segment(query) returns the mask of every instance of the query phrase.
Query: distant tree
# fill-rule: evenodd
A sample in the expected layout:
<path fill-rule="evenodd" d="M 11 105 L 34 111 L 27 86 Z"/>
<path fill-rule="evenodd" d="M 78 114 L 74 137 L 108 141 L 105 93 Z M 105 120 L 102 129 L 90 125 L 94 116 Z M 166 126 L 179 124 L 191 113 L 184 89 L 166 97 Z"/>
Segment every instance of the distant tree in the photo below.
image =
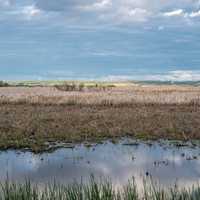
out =
<path fill-rule="evenodd" d="M 0 81 L 0 87 L 4 87 L 9 86 L 9 84 L 3 81 Z"/>

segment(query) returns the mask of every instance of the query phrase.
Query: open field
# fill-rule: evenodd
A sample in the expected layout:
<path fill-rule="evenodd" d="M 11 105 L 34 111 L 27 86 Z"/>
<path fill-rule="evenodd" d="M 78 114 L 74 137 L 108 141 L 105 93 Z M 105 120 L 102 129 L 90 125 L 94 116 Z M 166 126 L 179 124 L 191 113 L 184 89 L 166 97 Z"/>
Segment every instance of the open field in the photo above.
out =
<path fill-rule="evenodd" d="M 0 104 L 9 103 L 47 104 L 84 105 L 123 105 L 139 103 L 150 104 L 156 103 L 161 104 L 200 104 L 200 87 L 187 86 L 167 85 L 163 85 L 159 86 L 155 85 L 143 85 L 123 83 L 99 84 L 85 84 L 87 85 L 77 84 L 70 84 L 51 86 L 39 86 L 31 87 L 27 86 L 15 87 L 0 87 Z"/>
<path fill-rule="evenodd" d="M 175 185 L 168 189 L 162 189 L 159 185 L 155 185 L 151 183 L 144 182 L 143 191 L 139 191 L 134 181 L 134 179 L 121 189 L 115 189 L 110 181 L 102 181 L 98 182 L 93 179 L 87 184 L 80 184 L 76 183 L 69 185 L 65 186 L 57 184 L 56 183 L 47 185 L 41 190 L 37 185 L 33 185 L 28 181 L 24 184 L 19 184 L 6 182 L 6 183 L 1 185 L 0 192 L 0 200 L 20 200 L 24 199 L 29 200 L 75 200 L 195 200 L 199 199 L 200 193 L 200 187 L 194 187 L 191 189 L 180 189 Z"/>
<path fill-rule="evenodd" d="M 83 85 L 79 83 L 75 85 L 67 83 L 67 85 L 24 87 L 0 87 L 0 148 L 19 148 L 28 147 L 35 151 L 44 149 L 47 142 L 79 142 L 85 140 L 99 140 L 107 138 L 114 138 L 124 136 L 128 136 L 146 139 L 160 139 L 158 138 L 189 140 L 190 139 L 200 139 L 200 87 L 173 85 L 145 85 L 129 83 L 106 84 L 102 85 L 96 83 Z"/>

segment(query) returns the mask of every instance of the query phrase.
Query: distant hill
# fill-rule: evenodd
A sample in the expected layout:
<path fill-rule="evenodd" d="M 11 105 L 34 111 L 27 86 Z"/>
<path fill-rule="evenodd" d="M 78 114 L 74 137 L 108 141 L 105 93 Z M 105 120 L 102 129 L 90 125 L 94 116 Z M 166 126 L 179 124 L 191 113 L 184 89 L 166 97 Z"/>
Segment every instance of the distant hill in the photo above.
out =
<path fill-rule="evenodd" d="M 196 86 L 200 86 L 200 81 L 139 81 L 135 82 L 134 80 L 134 83 L 145 84 L 161 85 L 187 85 Z"/>

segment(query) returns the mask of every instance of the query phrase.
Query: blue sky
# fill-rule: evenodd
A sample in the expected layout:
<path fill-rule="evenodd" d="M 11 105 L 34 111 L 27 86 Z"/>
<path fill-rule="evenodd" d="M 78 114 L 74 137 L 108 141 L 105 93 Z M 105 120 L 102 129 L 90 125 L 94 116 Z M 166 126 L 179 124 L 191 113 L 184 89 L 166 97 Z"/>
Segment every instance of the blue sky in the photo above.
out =
<path fill-rule="evenodd" d="M 7 80 L 36 80 L 61 79 L 135 80 L 160 80 L 183 81 L 200 80 L 200 0 L 85 0 L 0 0 L 0 79 Z"/>

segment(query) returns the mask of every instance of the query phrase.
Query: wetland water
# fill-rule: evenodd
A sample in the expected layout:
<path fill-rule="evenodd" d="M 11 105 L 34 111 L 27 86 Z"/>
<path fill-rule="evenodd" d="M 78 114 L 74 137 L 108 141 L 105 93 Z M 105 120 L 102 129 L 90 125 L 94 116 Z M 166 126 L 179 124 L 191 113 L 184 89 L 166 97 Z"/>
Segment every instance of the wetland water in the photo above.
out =
<path fill-rule="evenodd" d="M 75 180 L 80 181 L 81 179 L 86 180 L 93 174 L 97 177 L 103 177 L 110 178 L 116 187 L 124 185 L 133 175 L 135 178 L 138 186 L 142 185 L 144 177 L 149 177 L 150 175 L 162 185 L 167 186 L 171 186 L 176 183 L 180 186 L 188 187 L 198 183 L 200 179 L 200 147 L 184 146 L 179 147 L 165 143 L 161 144 L 157 142 L 151 143 L 135 143 L 135 141 L 125 139 L 116 144 L 114 144 L 108 141 L 101 144 L 92 145 L 91 147 L 87 147 L 84 145 L 77 145 L 73 148 L 61 148 L 56 150 L 52 153 L 35 154 L 30 152 L 14 151 L 16 150 L 1 151 L 0 156 L 0 181 L 4 181 L 9 175 L 9 179 L 16 181 L 24 181 L 25 179 L 29 179 L 35 183 L 43 184 L 54 180 L 54 179 L 60 183 L 70 183 Z"/>

